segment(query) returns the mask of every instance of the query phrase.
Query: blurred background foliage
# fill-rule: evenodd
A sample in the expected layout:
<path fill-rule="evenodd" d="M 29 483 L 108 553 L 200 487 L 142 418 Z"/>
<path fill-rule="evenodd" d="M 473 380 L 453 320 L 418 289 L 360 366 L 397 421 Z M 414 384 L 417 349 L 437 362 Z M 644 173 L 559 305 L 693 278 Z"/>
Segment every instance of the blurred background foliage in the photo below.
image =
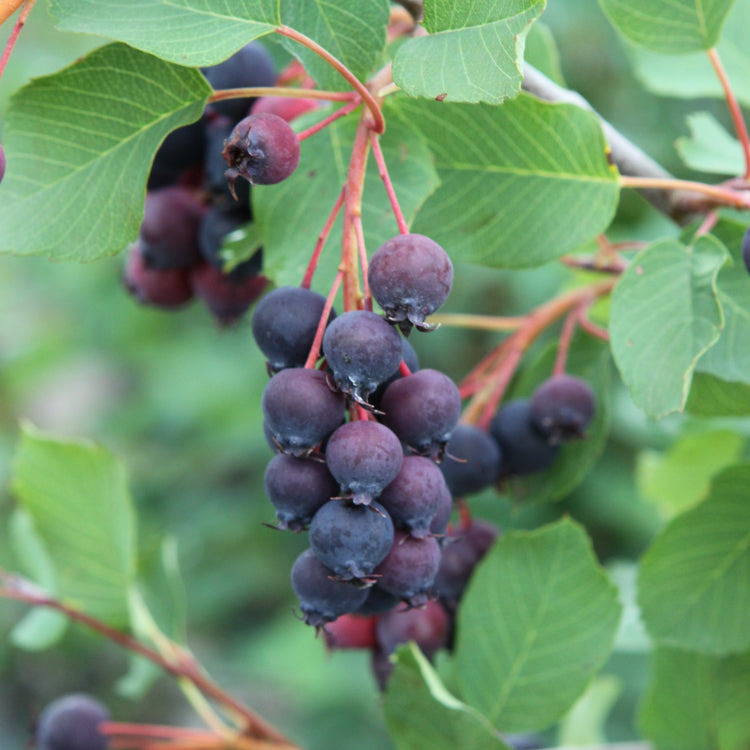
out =
<path fill-rule="evenodd" d="M 260 398 L 266 379 L 265 365 L 252 339 L 248 318 L 230 330 L 218 330 L 199 305 L 171 315 L 138 307 L 120 287 L 121 256 L 88 264 L 54 264 L 39 258 L 0 257 L 0 487 L 6 488 L 21 419 L 59 435 L 91 438 L 110 446 L 126 463 L 138 512 L 142 555 L 146 566 L 166 532 L 175 538 L 185 589 L 189 642 L 201 661 L 219 681 L 310 750 L 339 747 L 379 750 L 390 748 L 366 654 L 345 652 L 328 655 L 321 640 L 294 617 L 289 566 L 306 543 L 303 537 L 267 529 L 274 515 L 261 487 L 264 468 L 271 455 L 261 430 Z M 606 449 L 590 475 L 565 500 L 542 506 L 520 506 L 491 490 L 471 500 L 472 511 L 506 528 L 530 528 L 568 513 L 586 525 L 602 562 L 612 570 L 626 599 L 633 596 L 633 564 L 674 509 L 659 487 L 670 482 L 668 451 L 690 451 L 691 445 L 715 444 L 716 419 L 709 424 L 678 415 L 651 423 L 633 404 L 615 376 L 611 430 Z M 147 696 L 124 697 L 117 684 L 129 667 L 128 657 L 101 639 L 74 626 L 54 649 L 38 653 L 15 649 L 8 636 L 25 607 L 0 600 L 0 747 L 23 748 L 38 710 L 61 693 L 84 690 L 103 698 L 118 719 L 195 724 L 195 720 L 169 679 L 158 679 Z M 679 177 L 694 177 L 679 161 L 673 142 L 688 132 L 684 118 L 689 111 L 708 110 L 731 130 L 723 102 L 657 99 L 636 83 L 625 44 L 608 25 L 595 0 L 550 0 L 543 18 L 558 43 L 564 79 L 630 138 Z M 613 741 L 635 738 L 635 705 L 647 679 L 648 643 L 628 611 L 616 649 L 602 676 L 548 740 L 572 743 L 604 736 Z M 508 273 L 458 264 L 454 290 L 444 310 L 506 315 L 528 311 L 574 279 L 570 272 L 556 264 L 533 271 Z M 9 96 L 30 77 L 53 72 L 102 42 L 96 38 L 56 32 L 40 0 L 15 50 L 0 86 L 0 124 Z M 435 334 L 412 337 L 422 365 L 442 369 L 458 381 L 499 338 L 497 334 L 444 328 Z M 626 190 L 610 237 L 617 239 L 646 239 L 678 234 L 676 229 L 634 194 Z M 720 439 L 714 455 L 684 489 L 697 494 L 705 479 L 744 450 L 743 438 Z M 0 495 L 0 566 L 16 567 L 6 531 L 14 500 L 5 488 Z M 746 436 L 750 425 L 735 419 L 731 428 Z M 11 23 L 0 29 L 0 45 L 6 42 Z"/>

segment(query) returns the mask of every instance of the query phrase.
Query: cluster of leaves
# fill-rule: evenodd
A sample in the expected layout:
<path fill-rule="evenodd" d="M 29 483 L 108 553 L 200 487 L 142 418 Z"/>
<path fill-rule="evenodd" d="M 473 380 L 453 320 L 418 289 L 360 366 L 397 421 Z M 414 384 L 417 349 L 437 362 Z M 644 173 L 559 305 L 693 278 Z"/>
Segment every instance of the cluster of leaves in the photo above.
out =
<path fill-rule="evenodd" d="M 430 235 L 457 261 L 504 269 L 534 268 L 582 250 L 611 225 L 622 189 L 596 115 L 569 104 L 547 103 L 521 92 L 523 55 L 550 71 L 546 33 L 538 22 L 545 0 L 471 3 L 425 0 L 424 28 L 430 33 L 386 46 L 387 0 L 317 4 L 302 0 L 223 3 L 50 0 L 59 29 L 97 34 L 113 39 L 60 72 L 31 82 L 11 99 L 3 139 L 9 167 L 0 191 L 0 252 L 86 262 L 118 253 L 138 234 L 150 160 L 167 133 L 199 118 L 212 91 L 196 67 L 218 63 L 252 38 L 269 37 L 281 26 L 297 29 L 333 53 L 362 80 L 389 58 L 401 93 L 386 98 L 383 152 L 410 230 Z M 536 530 L 505 534 L 482 563 L 461 606 L 454 654 L 432 667 L 416 650 L 402 649 L 385 704 L 386 719 L 398 748 L 504 747 L 497 733 L 545 730 L 570 710 L 611 654 L 622 611 L 614 585 L 595 559 L 587 533 L 575 521 L 563 520 Z M 669 520 L 639 564 L 637 604 L 654 648 L 651 684 L 640 705 L 640 729 L 661 748 L 740 750 L 750 738 L 750 615 L 744 605 L 750 584 L 750 466 L 740 463 L 741 438 L 717 441 L 708 421 L 695 437 L 681 439 L 667 455 L 645 456 L 638 470 L 642 491 L 660 502 Z M 587 441 L 566 446 L 554 468 L 508 487 L 512 498 L 545 503 L 566 496 L 586 475 L 605 446 L 609 422 L 610 354 L 635 404 L 653 419 L 684 410 L 700 419 L 750 416 L 750 285 L 739 251 L 748 216 L 724 211 L 709 234 L 696 234 L 698 223 L 651 243 L 631 259 L 610 300 L 597 313 L 610 330 L 611 348 L 578 334 L 570 351 L 569 370 L 591 381 L 600 404 Z M 28 428 L 22 437 L 14 468 L 12 533 L 24 571 L 57 597 L 150 640 L 156 633 L 143 596 L 144 570 L 139 570 L 135 515 L 121 465 L 100 447 L 59 442 Z M 741 102 L 750 105 L 750 62 L 736 44 L 750 33 L 748 5 L 726 1 L 599 0 L 603 11 L 630 43 L 638 75 L 650 89 L 675 96 L 723 96 L 704 53 L 718 44 Z M 270 189 L 253 191 L 254 234 L 264 243 L 264 273 L 278 284 L 299 284 L 326 214 L 345 180 L 357 119 L 347 116 L 303 144 L 300 166 L 290 179 Z M 698 113 L 690 119 L 692 137 L 679 143 L 679 153 L 692 169 L 733 176 L 741 171 L 741 147 L 710 114 Z M 375 248 L 398 231 L 374 164 L 368 165 L 362 211 L 366 244 Z M 41 648 L 57 642 L 67 624 L 60 614 L 34 609 L 11 636 L 19 646 Z M 347 83 L 307 49 L 282 37 L 286 52 L 298 56 L 321 89 L 345 90 Z M 527 394 L 549 374 L 556 347 L 540 348 L 512 385 L 511 396 Z M 178 576 L 168 541 L 157 574 L 166 601 L 180 598 Z M 179 606 L 156 618 L 171 637 L 183 639 Z M 316 278 L 331 283 L 339 258 L 331 251 L 323 256 Z M 307 115 L 300 128 L 329 114 L 326 109 Z M 341 241 L 341 228 L 334 227 L 329 243 Z M 680 477 L 689 463 L 691 482 Z"/>

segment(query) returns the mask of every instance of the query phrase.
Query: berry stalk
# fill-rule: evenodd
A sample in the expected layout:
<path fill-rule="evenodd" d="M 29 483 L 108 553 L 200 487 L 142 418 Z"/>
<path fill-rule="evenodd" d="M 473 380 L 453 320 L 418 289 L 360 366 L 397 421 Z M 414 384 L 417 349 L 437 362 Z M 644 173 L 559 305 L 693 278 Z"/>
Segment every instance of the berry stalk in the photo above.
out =
<path fill-rule="evenodd" d="M 359 97 L 353 92 L 340 92 L 312 89 L 285 87 L 246 87 L 240 88 L 223 89 L 216 91 L 208 97 L 207 103 L 211 103 L 230 99 L 243 98 L 256 98 L 269 96 L 291 98 L 319 99 L 329 101 L 351 102 Z"/>
<path fill-rule="evenodd" d="M 304 277 L 301 284 L 302 288 L 309 289 L 323 248 L 344 201 L 344 187 L 340 193 L 328 218 L 318 238 Z"/>
<path fill-rule="evenodd" d="M 0 58 L 0 78 L 3 73 L 19 35 L 36 1 L 37 0 L 26 0 L 24 7 L 15 23 L 14 27 L 4 49 L 2 56 Z M 3 23 L 21 4 L 22 0 L 10 0 L 12 1 L 0 4 L 0 23 Z"/>
<path fill-rule="evenodd" d="M 314 368 L 320 354 L 320 350 L 323 337 L 335 296 L 344 277 L 343 271 L 339 270 L 335 278 L 323 309 L 310 352 L 304 366 L 305 370 Z"/>
<path fill-rule="evenodd" d="M 656 188 L 691 191 L 702 194 L 712 199 L 712 203 L 743 209 L 750 209 L 750 198 L 736 191 L 699 182 L 669 178 L 655 178 L 620 175 L 620 187 L 649 189 Z"/>
<path fill-rule="evenodd" d="M 347 115 L 356 109 L 361 105 L 361 99 L 358 97 L 319 122 L 298 133 L 298 139 L 300 142 L 315 134 L 337 120 Z"/>
<path fill-rule="evenodd" d="M 384 184 L 395 217 L 401 234 L 409 234 L 409 229 L 399 203 L 396 196 L 395 191 L 388 172 L 387 167 L 379 141 L 379 137 L 376 133 L 370 132 L 370 141 L 374 157 L 378 167 L 379 174 Z"/>
<path fill-rule="evenodd" d="M 594 299 L 584 298 L 567 316 L 563 324 L 552 374 L 555 375 L 561 375 L 565 373 L 568 352 L 572 341 L 576 326 L 585 315 L 586 312 L 592 303 Z"/>

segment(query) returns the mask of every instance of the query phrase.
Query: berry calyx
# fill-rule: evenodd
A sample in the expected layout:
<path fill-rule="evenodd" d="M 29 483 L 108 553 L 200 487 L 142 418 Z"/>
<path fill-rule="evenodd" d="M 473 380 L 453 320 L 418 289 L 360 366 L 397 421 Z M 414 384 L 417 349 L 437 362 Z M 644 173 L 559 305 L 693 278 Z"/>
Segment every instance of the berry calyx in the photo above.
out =
<path fill-rule="evenodd" d="M 536 430 L 551 443 L 555 444 L 582 437 L 595 412 L 595 397 L 591 386 L 583 379 L 568 375 L 558 375 L 550 378 L 540 385 L 533 394 L 529 404 L 531 422 Z"/>
<path fill-rule="evenodd" d="M 253 184 L 269 185 L 278 183 L 289 177 L 294 171 L 299 163 L 300 149 L 297 136 L 286 121 L 276 115 L 262 113 L 244 118 L 233 128 L 222 153 L 229 167 L 224 174 L 233 193 L 235 180 L 239 177 L 243 177 Z"/>

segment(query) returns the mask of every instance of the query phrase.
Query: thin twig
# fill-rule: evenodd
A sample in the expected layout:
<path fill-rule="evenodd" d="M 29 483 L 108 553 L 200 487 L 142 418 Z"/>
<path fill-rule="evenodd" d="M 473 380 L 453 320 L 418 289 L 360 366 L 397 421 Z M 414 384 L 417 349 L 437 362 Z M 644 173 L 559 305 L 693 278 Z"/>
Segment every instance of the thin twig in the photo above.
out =
<path fill-rule="evenodd" d="M 36 1 L 37 0 L 26 0 L 24 7 L 17 20 L 0 58 L 0 78 L 2 76 L 13 49 L 24 25 Z M 10 10 L 5 15 L 6 8 L 0 5 L 0 23 L 4 22 L 20 5 L 21 2 L 14 1 L 6 4 Z"/>
<path fill-rule="evenodd" d="M 409 234 L 409 228 L 399 203 L 391 180 L 388 172 L 387 167 L 379 141 L 379 137 L 376 133 L 370 132 L 370 141 L 374 157 L 378 167 L 379 174 L 384 184 L 389 200 L 401 234 Z"/>
<path fill-rule="evenodd" d="M 361 267 L 364 299 L 364 309 L 371 312 L 373 308 L 368 276 L 368 262 L 363 228 L 361 214 L 353 216 L 353 221 L 357 242 L 360 266 Z"/>
<path fill-rule="evenodd" d="M 302 88 L 284 87 L 247 87 L 243 88 L 222 89 L 216 91 L 208 97 L 208 103 L 238 98 L 254 98 L 270 96 L 276 97 L 318 99 L 329 101 L 350 102 L 357 96 L 354 92 L 341 92 Z"/>
<path fill-rule="evenodd" d="M 443 326 L 496 331 L 512 331 L 516 330 L 524 325 L 525 316 L 509 317 L 454 313 L 441 313 L 430 316 L 427 322 Z"/>
<path fill-rule="evenodd" d="M 310 352 L 304 366 L 307 369 L 313 369 L 320 355 L 320 350 L 323 337 L 334 299 L 343 279 L 344 274 L 342 270 L 339 270 L 334 280 L 322 312 L 311 348 Z"/>
<path fill-rule="evenodd" d="M 710 198 L 718 205 L 723 205 L 743 209 L 750 209 L 750 197 L 736 191 L 699 182 L 675 179 L 628 176 L 620 176 L 620 184 L 625 188 L 658 188 L 672 190 L 688 191 L 702 194 Z"/>
<path fill-rule="evenodd" d="M 360 98 L 357 98 L 331 114 L 319 122 L 298 133 L 298 140 L 301 142 L 320 131 L 332 123 L 357 109 L 362 103 Z"/>
<path fill-rule="evenodd" d="M 576 326 L 588 308 L 594 300 L 585 298 L 566 316 L 558 343 L 558 347 L 552 373 L 555 377 L 564 374 L 566 366 L 569 349 L 572 341 Z"/>
<path fill-rule="evenodd" d="M 309 289 L 323 248 L 333 226 L 344 201 L 344 188 L 342 188 L 334 206 L 318 238 L 305 274 L 301 284 L 302 288 Z"/>

